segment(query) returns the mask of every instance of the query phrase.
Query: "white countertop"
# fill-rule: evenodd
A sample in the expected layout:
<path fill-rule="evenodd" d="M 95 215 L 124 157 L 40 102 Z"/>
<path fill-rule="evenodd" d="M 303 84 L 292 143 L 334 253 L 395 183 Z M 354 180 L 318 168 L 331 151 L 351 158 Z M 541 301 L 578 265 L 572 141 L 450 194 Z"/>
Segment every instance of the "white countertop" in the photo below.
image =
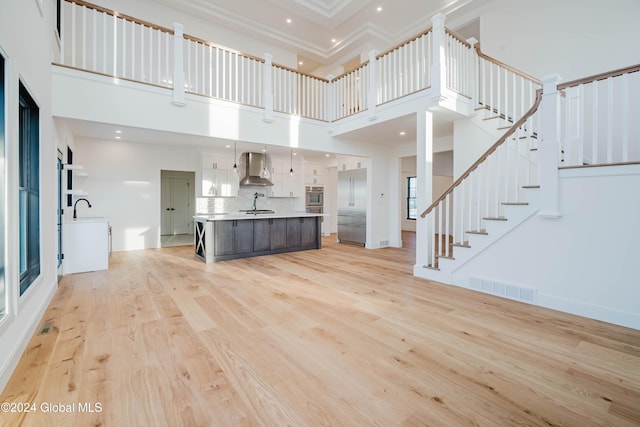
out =
<path fill-rule="evenodd" d="M 108 218 L 106 217 L 79 217 L 75 219 L 65 219 L 64 224 L 82 223 L 105 222 L 108 222 Z"/>
<path fill-rule="evenodd" d="M 251 220 L 256 219 L 281 218 L 304 217 L 318 217 L 329 216 L 326 214 L 322 214 L 302 212 L 279 212 L 264 214 L 254 214 L 242 212 L 235 212 L 233 213 L 207 214 L 198 214 L 193 218 L 197 221 L 239 220 L 243 220 L 247 219 Z"/>

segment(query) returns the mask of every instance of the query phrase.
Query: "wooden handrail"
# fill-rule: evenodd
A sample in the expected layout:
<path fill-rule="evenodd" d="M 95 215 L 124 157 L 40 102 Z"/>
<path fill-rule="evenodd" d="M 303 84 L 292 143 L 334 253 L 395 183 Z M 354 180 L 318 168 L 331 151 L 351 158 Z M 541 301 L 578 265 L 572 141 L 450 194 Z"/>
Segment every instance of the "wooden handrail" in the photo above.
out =
<path fill-rule="evenodd" d="M 476 46 L 478 56 L 486 60 L 506 69 L 513 73 L 532 81 L 538 85 L 542 86 L 542 82 L 538 79 L 534 77 L 512 67 L 502 62 L 483 53 L 480 49 L 480 45 L 479 42 Z"/>
<path fill-rule="evenodd" d="M 277 68 L 278 68 L 308 77 L 319 81 L 328 83 L 330 81 L 329 80 L 319 77 L 304 73 L 301 72 L 292 68 L 282 65 L 274 63 L 272 65 Z"/>
<path fill-rule="evenodd" d="M 205 40 L 188 34 L 183 34 L 184 39 L 186 39 L 198 43 L 213 47 L 217 49 L 226 51 L 232 53 L 260 62 L 264 63 L 266 61 L 262 58 L 249 54 L 245 53 L 223 46 Z"/>
<path fill-rule="evenodd" d="M 390 49 L 380 54 L 376 55 L 376 59 L 379 59 L 396 50 L 416 40 L 432 31 L 432 27 L 429 27 L 429 28 L 415 36 L 411 38 L 404 41 Z"/>
<path fill-rule="evenodd" d="M 626 67 L 611 71 L 598 74 L 584 78 L 579 79 L 571 81 L 558 85 L 558 90 L 563 90 L 567 88 L 602 80 L 606 79 L 610 77 L 616 77 L 621 75 L 640 71 L 640 63 L 632 66 Z"/>
<path fill-rule="evenodd" d="M 458 186 L 482 163 L 494 152 L 512 135 L 516 132 L 516 130 L 524 124 L 528 118 L 536 112 L 540 104 L 542 97 L 542 89 L 538 89 L 536 92 L 536 97 L 533 105 L 508 131 L 492 146 L 470 167 L 435 201 L 419 216 L 423 218 L 436 207 L 439 203 L 445 199 L 448 194 L 452 193 L 454 189 Z"/>
<path fill-rule="evenodd" d="M 368 59 L 367 61 L 361 64 L 357 67 L 341 74 L 339 76 L 332 78 L 330 82 L 333 82 L 338 80 L 348 75 L 349 74 L 354 72 L 368 65 L 370 61 Z"/>
<path fill-rule="evenodd" d="M 96 5 L 80 0 L 64 0 L 70 3 L 74 3 L 80 6 L 82 6 L 113 16 L 127 20 L 133 22 L 158 30 L 174 35 L 173 29 L 167 28 L 124 14 Z"/>
<path fill-rule="evenodd" d="M 470 48 L 474 47 L 468 42 L 462 38 L 462 36 L 447 28 L 445 28 L 445 32 L 451 36 L 455 39 L 463 44 L 469 48 Z"/>

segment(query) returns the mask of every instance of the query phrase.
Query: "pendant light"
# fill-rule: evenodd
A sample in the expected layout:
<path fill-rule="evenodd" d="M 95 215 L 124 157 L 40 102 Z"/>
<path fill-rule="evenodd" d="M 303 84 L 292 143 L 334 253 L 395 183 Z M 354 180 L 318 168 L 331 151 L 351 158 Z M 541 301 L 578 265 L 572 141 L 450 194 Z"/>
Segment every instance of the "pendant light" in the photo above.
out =
<path fill-rule="evenodd" d="M 264 150 L 264 165 L 261 177 L 270 180 L 271 178 L 271 174 L 268 168 L 267 155 L 267 153 L 266 144 Z"/>
<path fill-rule="evenodd" d="M 290 172 L 289 170 L 290 176 L 293 176 L 294 170 L 293 172 L 292 163 L 292 158 L 293 156 L 292 147 L 289 149 L 291 150 L 290 155 Z"/>
<path fill-rule="evenodd" d="M 238 173 L 237 162 L 237 145 L 236 147 L 237 142 L 234 142 L 234 158 L 233 171 L 236 175 Z"/>

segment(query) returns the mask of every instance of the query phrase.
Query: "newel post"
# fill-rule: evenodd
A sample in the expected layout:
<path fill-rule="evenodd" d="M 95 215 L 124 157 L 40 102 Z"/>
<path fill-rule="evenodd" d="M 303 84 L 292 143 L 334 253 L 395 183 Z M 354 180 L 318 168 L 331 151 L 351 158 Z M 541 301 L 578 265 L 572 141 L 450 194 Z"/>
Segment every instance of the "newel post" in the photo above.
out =
<path fill-rule="evenodd" d="M 263 121 L 269 123 L 273 122 L 274 101 L 273 92 L 273 67 L 272 60 L 273 56 L 271 54 L 265 53 L 263 58 L 265 59 L 262 78 L 263 78 L 263 92 L 264 114 Z"/>
<path fill-rule="evenodd" d="M 173 90 L 172 103 L 177 106 L 185 106 L 185 78 L 183 65 L 184 63 L 184 25 L 175 22 L 173 25 L 174 34 L 173 38 L 174 50 L 173 84 Z"/>
<path fill-rule="evenodd" d="M 441 97 L 444 94 L 446 86 L 446 45 L 445 14 L 439 13 L 431 18 L 432 24 L 433 61 L 431 73 L 431 87 L 434 89 L 436 94 Z"/>
<path fill-rule="evenodd" d="M 335 82 L 332 80 L 336 77 L 331 74 L 326 77 L 328 81 L 327 88 L 327 120 L 331 122 L 336 119 L 336 111 L 335 107 L 336 101 L 335 102 L 336 97 L 335 92 Z M 328 132 L 331 134 L 331 130 Z"/>
<path fill-rule="evenodd" d="M 377 119 L 376 113 L 377 101 L 377 90 L 379 82 L 379 69 L 377 60 L 377 56 L 379 52 L 375 50 L 371 50 L 368 55 L 369 57 L 369 84 L 367 98 L 367 107 L 369 116 L 368 118 L 371 122 Z"/>
<path fill-rule="evenodd" d="M 542 79 L 543 87 L 543 92 L 541 104 L 541 112 L 542 116 L 541 127 L 542 137 L 538 147 L 539 161 L 540 191 L 540 211 L 538 215 L 549 218 L 557 218 L 561 216 L 559 208 L 559 176 L 558 172 L 560 139 L 560 108 L 561 94 L 557 88 L 560 78 L 557 74 L 547 75 Z"/>
<path fill-rule="evenodd" d="M 466 40 L 472 47 L 473 57 L 471 73 L 471 82 L 472 86 L 471 90 L 472 96 L 471 103 L 472 107 L 477 105 L 478 100 L 479 78 L 480 80 L 479 71 L 478 44 L 478 40 L 473 37 Z"/>

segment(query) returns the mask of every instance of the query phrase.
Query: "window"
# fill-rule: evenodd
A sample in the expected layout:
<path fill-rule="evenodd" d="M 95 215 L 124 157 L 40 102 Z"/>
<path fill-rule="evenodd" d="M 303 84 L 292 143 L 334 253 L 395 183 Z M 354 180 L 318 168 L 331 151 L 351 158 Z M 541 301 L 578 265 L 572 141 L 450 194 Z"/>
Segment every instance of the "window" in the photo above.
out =
<path fill-rule="evenodd" d="M 5 173 L 4 169 L 5 159 L 5 145 L 4 141 L 5 131 L 4 127 L 5 115 L 4 77 L 5 76 L 4 67 L 4 58 L 0 53 L 0 200 L 2 201 L 0 207 L 0 317 L 4 316 L 6 304 L 5 282 L 4 253 L 5 255 L 4 240 L 4 220 L 6 216 L 5 197 Z"/>
<path fill-rule="evenodd" d="M 407 177 L 407 219 L 417 220 L 416 192 L 416 176 L 412 177 Z"/>
<path fill-rule="evenodd" d="M 20 296 L 24 293 L 40 273 L 40 241 L 39 218 L 39 110 L 36 104 L 24 86 L 20 83 L 19 96 L 19 224 L 20 246 Z"/>

